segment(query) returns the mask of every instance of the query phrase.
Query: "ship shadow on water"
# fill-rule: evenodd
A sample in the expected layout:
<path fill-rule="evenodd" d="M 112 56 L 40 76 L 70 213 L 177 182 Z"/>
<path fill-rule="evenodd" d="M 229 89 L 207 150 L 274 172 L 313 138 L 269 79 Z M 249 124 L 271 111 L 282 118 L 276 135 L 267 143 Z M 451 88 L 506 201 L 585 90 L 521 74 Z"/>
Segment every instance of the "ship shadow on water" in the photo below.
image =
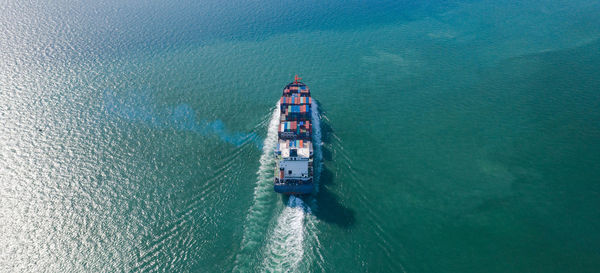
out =
<path fill-rule="evenodd" d="M 355 212 L 353 209 L 343 205 L 336 194 L 330 190 L 335 187 L 335 174 L 327 167 L 333 160 L 333 154 L 331 148 L 334 141 L 334 131 L 327 119 L 323 107 L 319 104 L 320 113 L 322 117 L 320 125 L 321 129 L 321 140 L 323 144 L 321 147 L 322 157 L 322 165 L 318 187 L 318 191 L 315 196 L 316 202 L 316 209 L 313 210 L 313 214 L 321 221 L 332 224 L 342 228 L 351 228 L 355 223 Z"/>
<path fill-rule="evenodd" d="M 342 228 L 349 228 L 353 226 L 355 222 L 355 214 L 354 210 L 340 203 L 337 196 L 327 188 L 333 186 L 333 174 L 325 168 L 322 168 L 321 177 L 319 188 L 319 192 L 315 195 L 317 206 L 313 213 L 319 220 L 336 225 Z"/>

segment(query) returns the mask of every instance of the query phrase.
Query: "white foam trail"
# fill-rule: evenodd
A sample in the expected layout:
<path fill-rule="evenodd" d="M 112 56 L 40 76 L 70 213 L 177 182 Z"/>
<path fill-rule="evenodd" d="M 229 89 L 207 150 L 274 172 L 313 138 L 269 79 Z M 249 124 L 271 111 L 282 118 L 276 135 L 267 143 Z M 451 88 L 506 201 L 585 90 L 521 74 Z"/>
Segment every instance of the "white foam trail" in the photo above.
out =
<path fill-rule="evenodd" d="M 252 271 L 252 262 L 257 258 L 252 256 L 260 246 L 260 242 L 264 240 L 265 235 L 269 218 L 269 214 L 272 210 L 267 208 L 273 204 L 272 200 L 274 196 L 272 186 L 274 174 L 274 159 L 273 152 L 277 142 L 277 131 L 279 123 L 280 111 L 279 103 L 277 103 L 272 115 L 269 123 L 267 136 L 263 144 L 263 152 L 260 158 L 260 164 L 258 172 L 257 183 L 254 190 L 254 201 L 247 215 L 240 251 L 236 257 L 233 271 L 238 272 L 245 272 Z"/>
<path fill-rule="evenodd" d="M 311 208 L 316 208 L 316 200 L 314 196 L 307 197 L 311 205 L 306 204 L 300 197 L 290 196 L 288 203 L 277 218 L 276 226 L 269 232 L 267 237 L 268 241 L 264 251 L 264 257 L 262 270 L 265 272 L 307 272 L 312 265 L 312 261 L 314 257 L 318 257 L 321 265 L 324 262 L 319 250 L 320 244 L 316 225 L 318 221 L 315 216 L 311 213 Z M 321 141 L 320 118 L 317 104 L 315 102 L 311 105 L 313 130 L 314 166 L 315 170 L 313 180 L 315 184 L 315 194 L 318 190 L 322 158 Z"/>
<path fill-rule="evenodd" d="M 316 199 L 315 197 L 318 192 L 319 188 L 321 171 L 323 166 L 322 139 L 322 133 L 320 124 L 321 116 L 317 102 L 314 99 L 311 105 L 312 114 L 311 118 L 313 126 L 313 135 L 314 163 L 314 175 L 313 180 L 315 184 L 315 194 L 311 195 L 309 204 L 313 212 L 318 209 Z M 324 271 L 322 267 L 325 262 L 321 252 L 321 245 L 318 237 L 317 222 L 318 224 L 317 218 L 311 215 L 306 223 L 308 233 L 310 236 L 305 245 L 312 246 L 309 248 L 310 252 L 308 256 L 319 259 L 315 263 Z"/>
<path fill-rule="evenodd" d="M 320 115 L 317 103 L 313 100 L 311 107 L 311 118 L 313 126 L 313 136 L 314 162 L 314 175 L 313 180 L 315 184 L 315 193 L 318 192 L 319 186 L 320 176 L 322 165 L 322 136 L 320 124 Z M 314 204 L 314 197 L 313 202 Z"/>
<path fill-rule="evenodd" d="M 297 271 L 298 267 L 304 256 L 305 248 L 304 243 L 305 231 L 305 221 L 310 212 L 310 208 L 298 197 L 290 196 L 287 206 L 283 210 L 277 219 L 276 226 L 272 232 L 268 234 L 269 241 L 266 247 L 264 257 L 263 266 L 262 268 L 264 272 L 292 272 Z"/>

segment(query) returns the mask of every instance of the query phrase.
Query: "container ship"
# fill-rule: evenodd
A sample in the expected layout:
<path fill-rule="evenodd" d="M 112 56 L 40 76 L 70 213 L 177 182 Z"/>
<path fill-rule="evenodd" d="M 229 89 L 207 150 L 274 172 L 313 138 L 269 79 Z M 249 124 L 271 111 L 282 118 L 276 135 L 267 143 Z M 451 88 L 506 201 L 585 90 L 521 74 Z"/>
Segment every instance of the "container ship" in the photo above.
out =
<path fill-rule="evenodd" d="M 280 114 L 277 146 L 275 150 L 276 163 L 274 183 L 274 190 L 279 193 L 291 195 L 299 195 L 312 193 L 314 189 L 313 178 L 313 153 L 311 111 L 312 100 L 309 88 L 303 83 L 298 81 L 302 78 L 299 78 L 296 74 L 294 82 L 290 83 L 283 89 L 283 93 L 279 104 L 280 110 Z"/>

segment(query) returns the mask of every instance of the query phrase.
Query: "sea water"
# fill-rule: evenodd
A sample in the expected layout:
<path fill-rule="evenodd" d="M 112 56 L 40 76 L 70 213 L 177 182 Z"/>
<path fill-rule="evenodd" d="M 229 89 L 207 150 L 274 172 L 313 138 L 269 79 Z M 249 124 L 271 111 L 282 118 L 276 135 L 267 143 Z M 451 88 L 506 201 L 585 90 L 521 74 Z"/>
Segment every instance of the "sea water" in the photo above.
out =
<path fill-rule="evenodd" d="M 0 250 L 0 272 L 535 272 L 596 272 L 600 263 L 600 1 L 270 1 L 94 1 L 9 1 L 0 5 Z M 311 196 L 285 197 L 272 192 L 273 153 L 276 137 L 277 99 L 296 73 L 301 76 L 318 102 L 315 125 L 319 191 Z"/>

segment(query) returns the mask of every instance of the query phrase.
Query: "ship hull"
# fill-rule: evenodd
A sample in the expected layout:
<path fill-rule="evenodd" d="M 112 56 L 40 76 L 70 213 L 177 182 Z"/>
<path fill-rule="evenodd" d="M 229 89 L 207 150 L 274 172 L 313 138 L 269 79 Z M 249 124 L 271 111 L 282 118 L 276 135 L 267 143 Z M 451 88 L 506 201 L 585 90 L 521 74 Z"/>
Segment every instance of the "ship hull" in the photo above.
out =
<path fill-rule="evenodd" d="M 304 83 L 298 82 L 297 76 L 295 81 L 289 84 L 284 88 L 280 102 L 280 116 L 277 147 L 274 152 L 276 158 L 276 162 L 274 182 L 274 191 L 286 195 L 302 195 L 311 194 L 315 189 L 313 181 L 313 148 L 312 137 L 313 129 L 312 100 L 309 89 Z"/>

